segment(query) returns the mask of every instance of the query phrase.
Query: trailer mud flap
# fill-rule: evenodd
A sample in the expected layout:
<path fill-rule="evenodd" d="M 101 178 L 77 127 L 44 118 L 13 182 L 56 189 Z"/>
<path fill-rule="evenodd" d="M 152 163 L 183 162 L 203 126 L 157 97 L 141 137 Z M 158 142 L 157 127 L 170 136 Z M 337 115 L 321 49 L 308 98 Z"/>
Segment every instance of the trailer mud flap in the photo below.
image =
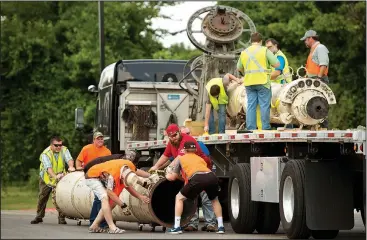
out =
<path fill-rule="evenodd" d="M 309 229 L 314 230 L 351 230 L 354 226 L 353 192 L 351 174 L 347 166 L 340 161 L 321 161 L 315 162 L 308 160 L 306 162 L 305 196 L 306 208 L 306 222 Z"/>

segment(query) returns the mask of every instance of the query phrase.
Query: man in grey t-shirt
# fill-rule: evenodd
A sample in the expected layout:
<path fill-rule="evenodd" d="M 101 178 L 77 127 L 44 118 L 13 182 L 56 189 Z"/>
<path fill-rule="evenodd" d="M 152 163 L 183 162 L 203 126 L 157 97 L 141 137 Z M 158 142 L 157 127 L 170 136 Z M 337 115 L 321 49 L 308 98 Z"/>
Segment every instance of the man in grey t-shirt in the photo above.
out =
<path fill-rule="evenodd" d="M 306 66 L 307 76 L 314 78 L 320 78 L 320 80 L 326 83 L 329 83 L 328 75 L 329 63 L 328 50 L 324 45 L 319 42 L 319 37 L 316 32 L 317 31 L 312 30 L 308 30 L 305 34 L 300 40 L 305 42 L 305 45 L 310 48 L 310 52 L 307 59 Z"/>
<path fill-rule="evenodd" d="M 307 59 L 306 65 L 307 77 L 316 78 L 320 79 L 322 81 L 327 84 L 329 83 L 328 73 L 329 65 L 328 49 L 322 44 L 319 42 L 319 38 L 315 30 L 308 30 L 305 34 L 300 40 L 305 42 L 305 45 L 310 48 L 310 52 Z M 328 120 L 326 119 L 321 123 L 321 127 L 328 128 Z"/>

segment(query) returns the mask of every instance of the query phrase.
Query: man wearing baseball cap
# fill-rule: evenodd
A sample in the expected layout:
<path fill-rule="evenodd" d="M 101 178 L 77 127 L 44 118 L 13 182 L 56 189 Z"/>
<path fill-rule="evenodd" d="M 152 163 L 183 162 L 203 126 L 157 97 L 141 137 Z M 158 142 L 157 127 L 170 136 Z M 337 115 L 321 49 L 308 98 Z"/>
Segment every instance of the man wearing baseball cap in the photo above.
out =
<path fill-rule="evenodd" d="M 329 53 L 328 49 L 324 45 L 320 43 L 319 38 L 316 31 L 312 30 L 308 30 L 305 34 L 300 40 L 305 42 L 306 47 L 310 48 L 310 52 L 307 59 L 306 65 L 307 77 L 313 77 L 318 78 L 325 83 L 329 83 L 328 75 L 329 61 L 328 53 Z"/>
<path fill-rule="evenodd" d="M 181 132 L 179 126 L 176 124 L 171 124 L 167 127 L 166 131 L 168 138 L 169 136 L 169 141 L 164 152 L 157 162 L 153 167 L 151 167 L 149 171 L 160 170 L 171 157 L 175 158 L 180 155 L 184 155 L 184 146 L 185 142 L 190 141 L 195 143 L 197 148 L 197 150 L 196 154 L 205 160 L 209 169 L 211 169 L 211 162 L 209 158 L 203 153 L 199 145 L 195 139 L 193 137 Z"/>
<path fill-rule="evenodd" d="M 324 45 L 319 42 L 319 37 L 316 31 L 312 30 L 308 30 L 305 34 L 300 40 L 305 42 L 306 47 L 310 48 L 310 52 L 307 58 L 306 67 L 307 77 L 316 78 L 323 82 L 327 84 L 329 83 L 328 73 L 329 65 L 328 49 Z M 328 128 L 328 122 L 326 119 L 320 126 L 324 128 Z"/>
<path fill-rule="evenodd" d="M 104 145 L 104 137 L 102 133 L 97 131 L 93 135 L 93 143 L 87 145 L 83 147 L 77 158 L 76 165 L 76 169 L 78 170 L 82 170 L 84 166 L 86 166 L 88 162 L 99 157 L 102 157 L 111 155 L 111 151 L 106 147 Z M 92 207 L 90 217 L 90 225 L 91 225 L 97 216 L 98 213 L 101 208 L 101 202 L 95 194 L 95 198 Z M 101 224 L 101 228 L 106 228 L 108 226 L 106 222 L 104 220 Z"/>
<path fill-rule="evenodd" d="M 217 233 L 225 233 L 222 214 L 222 208 L 218 199 L 218 191 L 219 187 L 218 183 L 218 179 L 212 171 L 208 168 L 206 163 L 203 158 L 202 158 L 197 155 L 197 143 L 193 141 L 186 141 L 183 146 L 184 154 L 179 156 L 172 162 L 168 168 L 166 175 L 167 180 L 174 181 L 180 178 L 180 173 L 185 182 L 184 186 L 176 196 L 175 209 L 175 216 L 174 227 L 167 232 L 173 234 L 178 234 L 182 233 L 181 222 L 181 217 L 184 205 L 183 201 L 187 198 L 193 200 L 198 197 L 201 192 L 205 191 L 207 194 L 209 199 L 212 203 L 215 215 L 216 215 L 218 223 L 218 228 Z"/>

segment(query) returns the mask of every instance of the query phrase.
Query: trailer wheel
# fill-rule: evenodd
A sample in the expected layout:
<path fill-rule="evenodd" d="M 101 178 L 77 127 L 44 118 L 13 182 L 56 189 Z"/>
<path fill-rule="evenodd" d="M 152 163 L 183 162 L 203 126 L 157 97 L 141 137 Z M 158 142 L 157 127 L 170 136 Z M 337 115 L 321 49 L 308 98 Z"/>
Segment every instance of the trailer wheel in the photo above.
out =
<path fill-rule="evenodd" d="M 306 213 L 304 196 L 305 182 L 305 162 L 302 160 L 290 160 L 286 165 L 284 169 L 281 177 L 279 193 L 280 202 L 279 204 L 280 212 L 280 216 L 283 228 L 286 233 L 288 238 L 293 239 L 302 239 L 309 238 L 310 232 L 306 224 Z"/>
<path fill-rule="evenodd" d="M 339 230 L 312 230 L 312 237 L 315 239 L 332 239 L 336 238 L 339 232 Z"/>
<path fill-rule="evenodd" d="M 258 204 L 251 200 L 251 180 L 250 163 L 241 163 L 234 166 L 232 173 L 232 175 L 229 180 L 228 197 L 229 197 L 228 206 L 229 216 L 232 228 L 236 233 L 253 233 L 256 227 Z"/>
<path fill-rule="evenodd" d="M 279 204 L 277 203 L 258 202 L 258 216 L 256 226 L 256 231 L 260 234 L 272 234 L 276 233 L 278 229 L 280 224 L 280 221 Z"/>

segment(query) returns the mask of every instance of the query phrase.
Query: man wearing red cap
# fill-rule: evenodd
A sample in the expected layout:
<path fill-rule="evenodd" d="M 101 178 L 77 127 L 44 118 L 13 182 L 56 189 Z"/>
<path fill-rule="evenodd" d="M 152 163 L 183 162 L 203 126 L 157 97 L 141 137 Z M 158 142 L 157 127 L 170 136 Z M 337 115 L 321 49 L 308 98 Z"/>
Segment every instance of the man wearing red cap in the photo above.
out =
<path fill-rule="evenodd" d="M 176 124 L 172 124 L 167 127 L 166 131 L 167 135 L 169 138 L 169 143 L 168 143 L 164 152 L 157 162 L 149 171 L 159 170 L 160 169 L 165 166 L 165 163 L 172 157 L 177 158 L 175 157 L 184 155 L 184 146 L 185 142 L 194 142 L 196 145 L 197 150 L 196 153 L 199 157 L 203 158 L 207 164 L 208 168 L 211 169 L 211 162 L 209 158 L 203 153 L 198 143 L 193 137 L 181 132 L 179 126 Z"/>

